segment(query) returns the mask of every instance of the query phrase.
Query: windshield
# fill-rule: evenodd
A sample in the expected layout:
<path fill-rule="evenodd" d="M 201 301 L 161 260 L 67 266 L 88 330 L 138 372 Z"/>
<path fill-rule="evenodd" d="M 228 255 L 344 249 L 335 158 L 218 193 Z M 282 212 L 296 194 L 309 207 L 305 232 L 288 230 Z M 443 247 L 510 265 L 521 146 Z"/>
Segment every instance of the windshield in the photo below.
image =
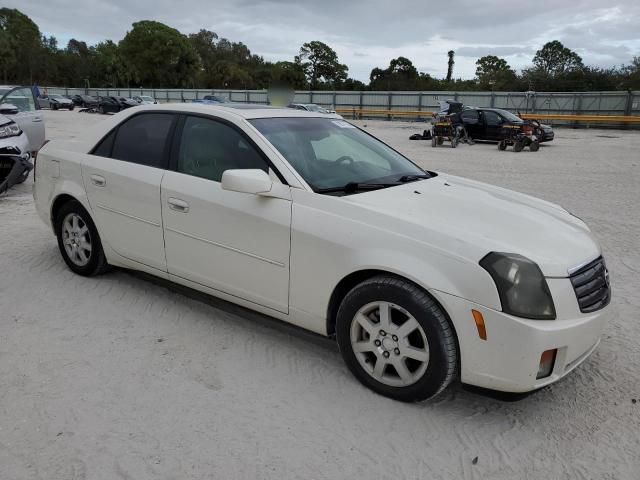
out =
<path fill-rule="evenodd" d="M 505 110 L 500 109 L 496 109 L 495 111 L 504 117 L 507 121 L 512 122 L 522 122 L 522 119 L 510 112 Z"/>
<path fill-rule="evenodd" d="M 337 188 L 353 183 L 364 183 L 395 182 L 402 176 L 425 175 L 424 171 L 403 156 L 372 136 L 343 120 L 327 118 L 267 118 L 249 120 L 287 160 L 314 190 Z"/>
<path fill-rule="evenodd" d="M 61 96 L 63 95 L 57 94 L 52 94 L 48 96 L 51 98 L 58 99 L 64 98 Z"/>
<path fill-rule="evenodd" d="M 153 101 L 153 98 L 149 96 L 141 96 L 140 98 L 145 101 Z"/>

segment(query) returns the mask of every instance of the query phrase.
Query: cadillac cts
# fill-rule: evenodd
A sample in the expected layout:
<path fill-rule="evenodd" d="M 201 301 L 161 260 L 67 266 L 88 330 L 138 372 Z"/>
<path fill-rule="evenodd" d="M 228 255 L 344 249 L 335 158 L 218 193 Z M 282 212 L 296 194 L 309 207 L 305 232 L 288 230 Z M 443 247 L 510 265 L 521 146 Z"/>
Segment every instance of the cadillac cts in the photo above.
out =
<path fill-rule="evenodd" d="M 145 105 L 116 114 L 79 140 L 49 142 L 40 152 L 36 167 L 34 194 L 39 215 L 57 237 L 60 253 L 70 269 L 81 275 L 95 275 L 115 266 L 143 271 L 197 289 L 335 339 L 348 367 L 363 384 L 378 393 L 404 401 L 417 401 L 437 395 L 457 376 L 464 383 L 507 392 L 527 392 L 559 380 L 582 362 L 596 349 L 609 312 L 610 290 L 608 274 L 599 246 L 585 223 L 557 205 L 483 183 L 424 170 L 382 142 L 334 115 L 249 105 Z"/>

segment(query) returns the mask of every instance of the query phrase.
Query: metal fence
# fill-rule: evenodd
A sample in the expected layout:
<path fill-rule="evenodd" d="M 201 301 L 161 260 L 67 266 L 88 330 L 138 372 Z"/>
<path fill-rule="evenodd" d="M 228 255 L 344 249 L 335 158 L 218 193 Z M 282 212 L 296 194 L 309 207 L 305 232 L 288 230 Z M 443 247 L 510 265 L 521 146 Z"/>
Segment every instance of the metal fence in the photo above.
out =
<path fill-rule="evenodd" d="M 640 115 L 640 91 L 570 92 L 472 92 L 437 91 L 430 92 L 400 91 L 385 92 L 377 91 L 296 91 L 292 101 L 296 103 L 312 103 L 332 108 L 381 109 L 396 111 L 432 111 L 438 108 L 438 101 L 450 99 L 460 101 L 469 106 L 502 108 L 523 113 L 555 114 L 612 115 Z M 122 96 L 149 95 L 161 102 L 189 102 L 210 94 L 222 96 L 234 102 L 265 104 L 269 103 L 269 92 L 265 90 L 224 90 L 150 89 L 104 89 L 64 88 L 48 87 L 48 93 L 102 95 Z"/>

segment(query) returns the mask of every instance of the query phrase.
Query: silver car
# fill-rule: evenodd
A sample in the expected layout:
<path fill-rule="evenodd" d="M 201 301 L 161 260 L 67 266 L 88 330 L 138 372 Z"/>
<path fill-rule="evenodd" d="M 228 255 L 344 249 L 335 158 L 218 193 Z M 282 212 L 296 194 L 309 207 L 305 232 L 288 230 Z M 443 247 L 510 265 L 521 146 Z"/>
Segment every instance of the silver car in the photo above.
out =
<path fill-rule="evenodd" d="M 46 95 L 36 98 L 40 108 L 49 108 L 53 110 L 64 109 L 73 110 L 75 106 L 72 100 L 63 96 L 59 94 L 49 94 L 51 95 Z"/>
<path fill-rule="evenodd" d="M 6 116 L 16 123 L 26 135 L 28 143 L 26 148 L 33 157 L 45 142 L 45 123 L 43 114 L 30 87 L 12 86 L 0 86 L 0 115 Z"/>

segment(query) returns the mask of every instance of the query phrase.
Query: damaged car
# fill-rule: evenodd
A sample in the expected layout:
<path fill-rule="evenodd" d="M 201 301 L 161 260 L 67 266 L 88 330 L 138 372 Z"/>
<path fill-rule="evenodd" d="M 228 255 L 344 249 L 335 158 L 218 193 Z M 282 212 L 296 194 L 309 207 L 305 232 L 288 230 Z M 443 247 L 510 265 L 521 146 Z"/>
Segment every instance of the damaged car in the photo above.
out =
<path fill-rule="evenodd" d="M 5 192 L 14 185 L 24 182 L 33 168 L 31 161 L 31 156 L 28 151 L 29 142 L 26 135 L 18 125 L 12 120 L 6 116 L 0 115 L 0 194 Z"/>
<path fill-rule="evenodd" d="M 31 88 L 16 86 L 0 86 L 0 194 L 6 192 L 11 186 L 24 182 L 33 168 L 33 161 L 38 151 L 45 142 L 45 125 L 44 118 Z"/>

